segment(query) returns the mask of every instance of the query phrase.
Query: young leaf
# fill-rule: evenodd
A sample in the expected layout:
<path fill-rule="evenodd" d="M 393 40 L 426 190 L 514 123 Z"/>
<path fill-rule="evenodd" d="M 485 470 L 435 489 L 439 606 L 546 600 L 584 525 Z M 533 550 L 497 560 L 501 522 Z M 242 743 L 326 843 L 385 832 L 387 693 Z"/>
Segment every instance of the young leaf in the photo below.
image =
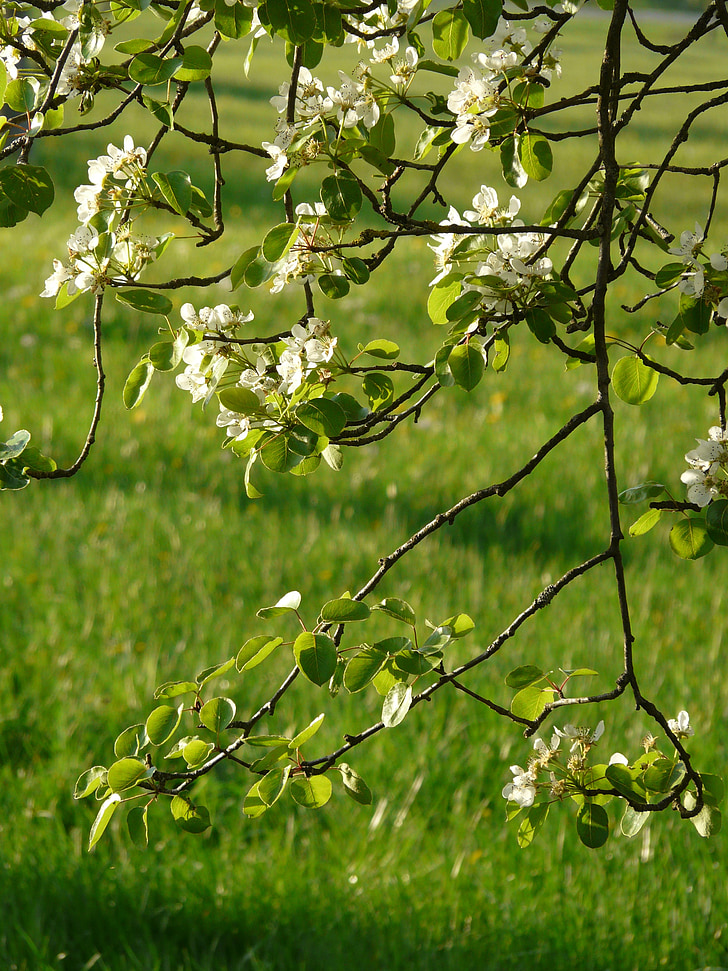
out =
<path fill-rule="evenodd" d="M 432 22 L 432 43 L 434 52 L 439 58 L 449 61 L 457 60 L 461 55 L 467 43 L 469 35 L 469 25 L 468 20 L 462 10 L 456 9 L 443 10 L 436 14 Z"/>
<path fill-rule="evenodd" d="M 598 848 L 605 844 L 609 835 L 609 819 L 606 811 L 602 806 L 592 802 L 585 802 L 577 812 L 577 831 L 579 838 L 586 847 L 593 848 Z"/>
<path fill-rule="evenodd" d="M 410 708 L 412 701 L 412 687 L 399 680 L 391 688 L 388 692 L 383 705 L 382 718 L 385 727 L 389 728 L 394 727 L 402 722 Z"/>
<path fill-rule="evenodd" d="M 118 301 L 140 312 L 165 316 L 169 314 L 173 307 L 172 301 L 163 294 L 158 292 L 141 289 L 116 291 L 115 296 Z"/>
<path fill-rule="evenodd" d="M 365 603 L 347 598 L 328 601 L 322 608 L 321 613 L 321 620 L 327 623 L 342 623 L 366 620 L 370 615 L 370 609 Z"/>
<path fill-rule="evenodd" d="M 297 776 L 291 781 L 290 788 L 291 795 L 296 802 L 305 808 L 314 809 L 320 808 L 329 801 L 332 791 L 332 783 L 327 775 L 315 775 L 310 777 Z"/>
<path fill-rule="evenodd" d="M 325 714 L 321 713 L 304 729 L 295 736 L 291 741 L 289 745 L 290 750 L 294 751 L 300 747 L 317 733 L 321 726 L 325 718 Z"/>
<path fill-rule="evenodd" d="M 225 729 L 235 717 L 236 711 L 236 705 L 231 699 L 224 697 L 216 697 L 206 702 L 201 709 L 199 713 L 200 722 L 211 731 L 217 734 Z"/>
<path fill-rule="evenodd" d="M 645 364 L 638 358 L 634 356 L 619 359 L 612 370 L 612 382 L 615 392 L 620 399 L 631 405 L 641 405 L 650 399 L 656 393 L 659 377 L 657 372 Z"/>
<path fill-rule="evenodd" d="M 135 846 L 141 849 L 146 849 L 148 845 L 148 806 L 138 806 L 132 808 L 127 815 L 127 828 L 131 839 Z"/>
<path fill-rule="evenodd" d="M 336 668 L 338 656 L 336 646 L 331 638 L 323 634 L 316 634 L 306 631 L 298 635 L 293 646 L 294 657 L 301 671 L 308 680 L 317 685 L 322 685 L 329 681 Z"/>
<path fill-rule="evenodd" d="M 526 174 L 537 181 L 543 181 L 550 175 L 553 167 L 553 157 L 551 147 L 548 141 L 543 135 L 527 132 L 521 136 L 518 150 L 521 163 Z"/>
<path fill-rule="evenodd" d="M 345 669 L 343 683 L 347 690 L 351 693 L 359 692 L 370 683 L 382 668 L 387 658 L 386 652 L 374 647 L 367 646 L 349 659 Z"/>
<path fill-rule="evenodd" d="M 199 834 L 205 831 L 211 824 L 207 807 L 195 805 L 188 797 L 177 795 L 172 800 L 170 808 L 175 821 L 181 829 L 194 834 Z"/>
<path fill-rule="evenodd" d="M 708 534 L 704 519 L 690 517 L 675 524 L 670 531 L 669 538 L 670 547 L 676 555 L 682 558 L 694 560 L 703 556 L 710 552 L 714 545 L 713 541 Z"/>
<path fill-rule="evenodd" d="M 645 534 L 653 528 L 660 520 L 662 516 L 663 510 L 650 508 L 629 527 L 629 536 L 634 537 Z"/>
<path fill-rule="evenodd" d="M 361 777 L 347 763 L 341 763 L 338 767 L 341 774 L 345 790 L 349 796 L 357 802 L 363 805 L 369 805 L 373 802 L 373 797 L 370 789 Z"/>
<path fill-rule="evenodd" d="M 119 793 L 113 793 L 102 804 L 90 830 L 88 847 L 89 851 L 96 844 L 103 834 L 109 823 L 121 799 Z"/>
<path fill-rule="evenodd" d="M 238 671 L 250 670 L 265 660 L 284 640 L 280 637 L 275 637 L 268 635 L 258 635 L 247 640 L 241 648 L 236 659 L 236 664 Z"/>
<path fill-rule="evenodd" d="M 157 707 L 148 717 L 146 723 L 146 732 L 150 742 L 155 745 L 161 745 L 168 741 L 177 728 L 180 722 L 184 704 L 175 707 L 164 705 Z"/>
<path fill-rule="evenodd" d="M 469 392 L 477 386 L 482 378 L 486 366 L 481 352 L 469 343 L 455 346 L 450 353 L 448 359 L 448 365 L 457 385 Z"/>

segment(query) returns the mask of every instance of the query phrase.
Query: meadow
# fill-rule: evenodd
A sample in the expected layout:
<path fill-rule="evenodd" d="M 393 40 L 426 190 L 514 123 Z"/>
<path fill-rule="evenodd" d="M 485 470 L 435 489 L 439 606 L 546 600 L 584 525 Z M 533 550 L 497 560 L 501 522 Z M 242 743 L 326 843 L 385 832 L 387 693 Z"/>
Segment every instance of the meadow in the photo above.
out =
<path fill-rule="evenodd" d="M 520 851 L 501 796 L 511 763 L 524 763 L 530 748 L 517 729 L 453 692 L 414 709 L 402 725 L 360 747 L 350 760 L 375 793 L 372 807 L 359 806 L 338 792 L 324 809 L 311 813 L 286 800 L 254 822 L 241 814 L 243 790 L 233 767 L 200 785 L 215 825 L 201 838 L 179 833 L 167 812 L 152 814 L 149 850 L 134 849 L 116 824 L 90 855 L 85 846 L 97 805 L 72 801 L 74 781 L 86 767 L 109 760 L 114 738 L 149 705 L 154 687 L 228 657 L 259 627 L 255 611 L 297 588 L 307 612 L 367 579 L 383 556 L 458 497 L 512 473 L 593 391 L 586 369 L 570 370 L 526 333 L 514 342 L 513 365 L 503 374 L 489 373 L 475 392 L 448 391 L 427 414 L 374 447 L 346 455 L 345 473 L 322 470 L 311 480 L 266 476 L 260 501 L 245 498 L 242 463 L 220 448 L 220 430 L 159 374 L 138 409 L 128 414 L 120 401 L 125 375 L 155 338 L 156 322 L 118 308 L 107 325 L 105 359 L 109 389 L 98 443 L 79 477 L 3 494 L 0 509 L 0 966 L 17 971 L 314 971 L 461 971 L 472 968 L 618 971 L 728 966 L 728 892 L 724 835 L 707 843 L 673 813 L 660 814 L 632 842 L 617 835 L 595 853 L 578 844 L 570 806 L 556 807 L 533 846 Z M 589 424 L 515 493 L 476 507 L 426 543 L 387 577 L 376 595 L 403 597 L 434 622 L 461 610 L 473 616 L 477 630 L 458 650 L 475 654 L 549 582 L 608 542 L 599 429 Z M 5 431 L 27 426 L 42 449 L 70 463 L 85 435 L 94 394 L 89 300 L 57 313 L 37 296 L 75 222 L 72 189 L 85 179 L 85 162 L 131 129 L 140 143 L 153 130 L 142 115 L 117 127 L 44 149 L 63 155 L 62 197 L 41 222 L 34 216 L 1 241 L 0 394 Z M 701 768 L 723 774 L 727 760 L 728 681 L 722 659 L 725 600 L 725 552 L 692 563 L 674 558 L 661 527 L 626 548 L 638 672 L 647 691 L 671 717 L 686 707 L 697 731 L 690 745 Z M 519 663 L 596 668 L 595 687 L 607 688 L 621 666 L 619 615 L 609 567 L 570 588 L 467 684 L 508 704 L 504 675 Z M 621 486 L 651 477 L 678 487 L 684 454 L 716 419 L 703 402 L 672 386 L 639 410 L 617 403 Z M 384 280 L 346 301 L 341 339 L 351 343 L 390 332 L 425 360 L 440 338 L 424 310 L 432 255 L 423 239 L 398 247 Z M 262 47 L 248 87 L 228 54 L 224 110 L 237 139 L 256 141 L 272 122 L 270 56 Z M 230 172 L 235 195 L 227 235 L 213 253 L 220 269 L 261 236 L 273 205 Z M 341 696 L 333 704 L 301 689 L 280 714 L 275 730 L 304 725 L 324 707 L 329 713 L 321 747 L 363 726 L 361 706 Z M 564 39 L 564 85 L 576 88 L 592 75 L 605 21 L 578 18 Z M 648 725 L 626 699 L 579 715 L 608 720 L 603 745 L 636 752 Z M 594 151 L 582 145 L 556 153 L 555 180 L 522 190 L 524 209 L 538 214 Z M 653 160 L 668 140 L 676 119 L 645 107 L 623 160 Z M 680 184 L 657 217 L 677 233 L 703 218 L 710 184 Z M 725 116 L 708 116 L 681 152 L 685 164 L 724 156 Z M 496 158 L 463 152 L 456 171 L 465 207 L 484 180 L 498 186 Z M 723 76 L 724 48 L 715 32 L 682 69 L 692 80 Z M 284 662 L 228 689 L 248 706 L 265 699 L 288 666 Z M 641 297 L 641 282 L 627 277 L 615 286 L 609 327 L 628 338 L 634 325 L 620 307 Z M 288 320 L 289 299 L 239 291 L 262 321 Z M 696 357 L 693 370 L 714 370 L 728 336 L 715 328 Z M 181 143 L 172 138 L 163 160 L 195 171 L 205 160 L 181 157 Z M 195 259 L 193 240 L 170 251 L 181 269 Z M 660 21 L 650 35 L 665 43 L 677 28 Z M 719 212 L 712 239 L 726 239 L 728 216 Z M 212 305 L 227 299 L 222 285 L 197 301 Z M 378 719 L 377 698 L 370 698 L 367 719 Z"/>

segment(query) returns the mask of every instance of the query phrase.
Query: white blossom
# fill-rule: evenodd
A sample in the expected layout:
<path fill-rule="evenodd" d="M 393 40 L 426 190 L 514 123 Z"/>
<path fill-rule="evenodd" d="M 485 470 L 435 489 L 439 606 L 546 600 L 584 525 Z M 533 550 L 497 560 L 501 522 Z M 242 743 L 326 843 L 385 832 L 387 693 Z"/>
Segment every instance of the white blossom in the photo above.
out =
<path fill-rule="evenodd" d="M 694 735 L 694 731 L 690 724 L 689 714 L 686 710 L 682 710 L 678 714 L 677 718 L 668 720 L 668 726 L 673 733 L 679 738 L 688 737 Z"/>

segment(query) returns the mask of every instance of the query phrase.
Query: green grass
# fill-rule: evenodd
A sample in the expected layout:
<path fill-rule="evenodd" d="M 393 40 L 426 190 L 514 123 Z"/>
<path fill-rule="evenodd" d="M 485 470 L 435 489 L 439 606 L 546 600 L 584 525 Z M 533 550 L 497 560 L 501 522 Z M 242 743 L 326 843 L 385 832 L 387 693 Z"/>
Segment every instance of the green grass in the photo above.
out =
<path fill-rule="evenodd" d="M 723 935 L 727 910 L 724 840 L 701 841 L 690 825 L 664 813 L 634 842 L 616 837 L 595 854 L 578 845 L 569 807 L 556 807 L 534 847 L 519 851 L 500 796 L 511 763 L 527 759 L 529 744 L 489 712 L 445 691 L 349 758 L 376 793 L 371 810 L 352 803 L 339 790 L 325 809 L 309 814 L 286 799 L 256 823 L 243 818 L 241 778 L 231 769 L 199 786 L 216 826 L 201 839 L 179 834 L 167 812 L 152 813 L 150 849 L 144 854 L 130 847 L 115 826 L 91 855 L 84 849 L 96 806 L 72 801 L 73 782 L 85 767 L 108 760 L 115 735 L 148 711 L 154 686 L 228 656 L 261 627 L 254 612 L 292 587 L 302 590 L 305 615 L 312 619 L 323 601 L 365 581 L 383 555 L 458 496 L 512 473 L 592 393 L 585 368 L 568 373 L 525 333 L 514 342 L 514 363 L 504 375 L 489 374 L 475 393 L 444 392 L 423 419 L 374 447 L 348 456 L 341 476 L 324 471 L 307 481 L 266 477 L 263 501 L 245 499 L 241 463 L 219 450 L 220 433 L 164 376 L 157 376 L 142 407 L 128 415 L 119 402 L 125 374 L 154 339 L 155 324 L 118 310 L 107 323 L 108 400 L 99 441 L 79 478 L 3 495 L 0 531 L 0 697 L 0 965 L 19 971 L 95 968 L 101 971 L 359 969 L 658 969 L 728 965 Z M 588 425 L 514 494 L 479 506 L 431 539 L 386 578 L 377 595 L 401 595 L 433 622 L 464 609 L 479 625 L 456 656 L 485 646 L 544 585 L 606 543 L 599 427 Z M 22 425 L 59 460 L 70 462 L 85 434 L 93 393 L 88 302 L 57 315 L 35 297 L 74 220 L 61 202 L 41 223 L 32 216 L 6 244 L 1 280 L 5 296 L 0 385 L 6 432 Z M 661 528 L 626 547 L 639 673 L 646 691 L 671 715 L 687 706 L 698 732 L 692 744 L 700 767 L 719 772 L 725 767 L 728 696 L 722 659 L 725 586 L 721 552 L 695 564 L 674 559 Z M 607 687 L 620 668 L 619 616 L 608 566 L 569 588 L 468 684 L 507 705 L 506 672 L 522 662 L 598 668 L 595 687 Z M 425 361 L 441 335 L 426 319 L 423 295 L 432 272 L 429 251 L 421 240 L 398 248 L 386 281 L 329 311 L 343 342 L 390 334 Z M 622 486 L 650 476 L 677 486 L 684 453 L 716 417 L 681 389 L 665 388 L 640 411 L 617 405 Z M 376 697 L 329 699 L 297 685 L 270 730 L 295 730 L 326 708 L 321 750 L 379 716 Z M 213 254 L 221 268 L 264 232 L 271 208 L 243 185 L 237 203 L 245 212 Z M 604 748 L 636 751 L 647 724 L 626 700 L 583 718 L 607 718 Z M 221 686 L 245 710 L 264 700 L 289 666 L 282 662 Z M 84 162 L 132 125 L 63 146 L 67 193 L 84 178 Z M 463 152 L 458 160 L 463 206 L 483 181 L 496 181 L 494 159 Z M 270 113 L 263 95 L 247 101 L 233 83 L 225 102 L 248 135 Z M 601 26 L 589 20 L 580 30 L 567 77 L 585 77 Z M 701 217 L 701 199 L 675 194 L 663 216 L 678 232 Z M 297 312 L 289 302 L 248 295 L 259 319 L 278 325 Z M 633 326 L 618 306 L 640 295 L 633 279 L 617 286 L 609 326 L 629 334 Z M 644 139 L 624 151 L 655 156 L 666 120 L 646 117 Z M 723 350 L 725 333 L 714 332 L 693 367 L 710 369 Z M 714 34 L 693 69 L 717 77 L 720 54 Z M 521 194 L 536 214 L 554 190 L 549 182 Z M 718 123 L 700 134 L 705 153 L 721 152 Z M 196 256 L 191 242 L 172 253 L 182 268 Z M 218 287 L 203 302 L 226 299 Z"/>

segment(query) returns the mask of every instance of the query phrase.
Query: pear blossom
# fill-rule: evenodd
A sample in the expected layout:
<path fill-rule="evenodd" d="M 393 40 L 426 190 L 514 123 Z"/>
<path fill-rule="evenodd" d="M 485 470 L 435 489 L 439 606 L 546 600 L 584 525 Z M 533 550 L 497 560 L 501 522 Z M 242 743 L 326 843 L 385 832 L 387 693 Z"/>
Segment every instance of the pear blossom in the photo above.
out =
<path fill-rule="evenodd" d="M 601 720 L 593 731 L 583 727 L 576 727 L 570 724 L 565 725 L 563 731 L 555 727 L 555 732 L 559 737 L 572 741 L 572 745 L 570 750 L 572 753 L 579 749 L 586 749 L 596 743 L 601 737 L 604 731 L 604 721 Z"/>
<path fill-rule="evenodd" d="M 509 768 L 515 778 L 502 789 L 502 797 L 509 801 L 516 803 L 522 808 L 529 808 L 534 804 L 536 793 L 536 775 L 532 768 L 525 770 L 517 765 L 513 765 Z"/>
<path fill-rule="evenodd" d="M 678 714 L 677 718 L 668 720 L 668 728 L 679 738 L 684 738 L 694 735 L 694 730 L 690 725 L 689 713 L 685 710 L 681 710 Z"/>
<path fill-rule="evenodd" d="M 273 158 L 273 163 L 265 172 L 267 181 L 277 181 L 288 166 L 288 159 L 285 150 L 275 143 L 263 142 L 261 147 Z"/>
<path fill-rule="evenodd" d="M 405 51 L 404 57 L 396 59 L 393 63 L 394 72 L 389 77 L 394 84 L 409 85 L 417 71 L 418 59 L 417 51 L 413 47 L 408 46 Z"/>

